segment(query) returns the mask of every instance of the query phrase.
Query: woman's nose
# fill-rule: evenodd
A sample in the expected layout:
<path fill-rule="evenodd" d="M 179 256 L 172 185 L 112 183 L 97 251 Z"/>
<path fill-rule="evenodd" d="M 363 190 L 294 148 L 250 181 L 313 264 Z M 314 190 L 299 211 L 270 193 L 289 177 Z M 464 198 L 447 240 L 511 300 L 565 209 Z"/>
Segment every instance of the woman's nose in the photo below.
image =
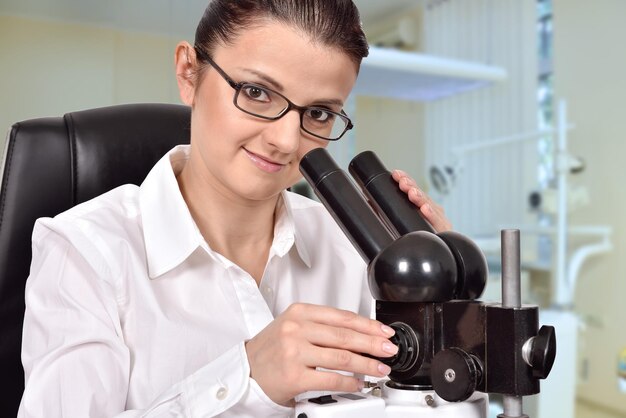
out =
<path fill-rule="evenodd" d="M 281 152 L 287 154 L 294 153 L 299 147 L 302 136 L 302 133 L 300 125 L 300 114 L 295 110 L 291 110 L 281 118 L 272 122 L 268 135 L 267 141 L 274 146 Z"/>

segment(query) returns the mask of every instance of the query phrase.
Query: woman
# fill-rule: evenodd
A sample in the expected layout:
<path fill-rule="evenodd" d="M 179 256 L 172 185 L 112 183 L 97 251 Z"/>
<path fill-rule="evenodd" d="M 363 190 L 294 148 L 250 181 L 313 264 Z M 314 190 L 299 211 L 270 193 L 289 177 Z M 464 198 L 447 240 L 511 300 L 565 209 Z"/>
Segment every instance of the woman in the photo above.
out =
<path fill-rule="evenodd" d="M 363 384 L 354 374 L 383 377 L 390 368 L 362 353 L 380 357 L 391 356 L 398 350 L 388 339 L 394 331 L 369 318 L 371 303 L 362 260 L 321 205 L 284 191 L 301 177 L 297 166 L 304 153 L 340 137 L 351 125 L 342 108 L 355 82 L 361 60 L 368 51 L 355 6 L 348 0 L 215 0 L 210 3 L 198 27 L 194 47 L 183 41 L 176 47 L 175 62 L 181 100 L 192 108 L 191 145 L 175 147 L 156 165 L 140 187 L 125 185 L 51 219 L 39 220 L 33 235 L 33 262 L 27 286 L 23 355 L 26 385 L 19 416 L 74 417 L 99 416 L 290 416 L 295 396 L 315 390 L 358 391 Z M 450 228 L 441 209 L 424 196 L 403 172 L 396 171 L 393 177 L 437 230 Z"/>

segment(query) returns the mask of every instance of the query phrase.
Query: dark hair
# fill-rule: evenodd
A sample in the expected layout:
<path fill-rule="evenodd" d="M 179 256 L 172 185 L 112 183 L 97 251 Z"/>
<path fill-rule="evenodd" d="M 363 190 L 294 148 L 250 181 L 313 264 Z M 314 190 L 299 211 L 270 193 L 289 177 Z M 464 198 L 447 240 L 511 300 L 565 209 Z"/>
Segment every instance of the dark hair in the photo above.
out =
<path fill-rule="evenodd" d="M 358 69 L 363 58 L 368 55 L 368 44 L 362 29 L 358 10 L 351 0 L 211 0 L 198 25 L 195 36 L 195 49 L 210 56 L 213 54 L 216 45 L 227 45 L 232 43 L 240 32 L 262 23 L 266 19 L 284 23 L 305 32 L 314 41 L 330 47 L 334 47 L 347 54 L 355 64 Z"/>

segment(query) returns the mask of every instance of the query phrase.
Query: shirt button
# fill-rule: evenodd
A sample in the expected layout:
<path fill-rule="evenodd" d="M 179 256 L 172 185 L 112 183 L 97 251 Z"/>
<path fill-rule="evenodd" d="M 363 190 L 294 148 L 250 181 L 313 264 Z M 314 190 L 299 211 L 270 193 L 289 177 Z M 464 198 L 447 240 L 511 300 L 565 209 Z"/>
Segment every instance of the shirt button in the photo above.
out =
<path fill-rule="evenodd" d="M 265 293 L 267 296 L 271 296 L 273 292 L 272 288 L 268 286 L 266 286 L 265 289 Z"/>
<path fill-rule="evenodd" d="M 216 398 L 219 400 L 223 400 L 227 397 L 228 393 L 228 389 L 225 387 L 221 387 L 217 390 L 216 394 Z"/>

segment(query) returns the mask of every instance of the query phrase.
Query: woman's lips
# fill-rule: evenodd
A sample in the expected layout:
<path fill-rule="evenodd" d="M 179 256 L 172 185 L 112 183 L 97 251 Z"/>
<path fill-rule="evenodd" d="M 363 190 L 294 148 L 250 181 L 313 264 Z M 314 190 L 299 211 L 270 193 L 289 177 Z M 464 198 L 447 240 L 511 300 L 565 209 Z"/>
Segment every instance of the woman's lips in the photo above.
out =
<path fill-rule="evenodd" d="M 244 150 L 250 159 L 257 167 L 263 171 L 270 173 L 275 173 L 281 170 L 285 165 L 280 163 L 274 162 L 256 154 L 249 151 L 244 148 Z"/>

